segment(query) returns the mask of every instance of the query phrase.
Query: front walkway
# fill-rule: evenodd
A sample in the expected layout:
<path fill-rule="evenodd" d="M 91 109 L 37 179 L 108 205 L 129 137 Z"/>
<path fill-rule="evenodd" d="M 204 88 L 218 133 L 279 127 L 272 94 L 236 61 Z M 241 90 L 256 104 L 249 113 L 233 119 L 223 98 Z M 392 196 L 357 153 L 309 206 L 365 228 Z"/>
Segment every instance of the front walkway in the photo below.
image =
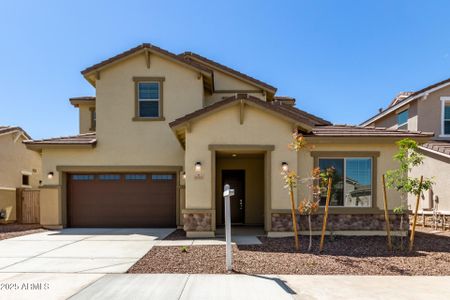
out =
<path fill-rule="evenodd" d="M 195 275 L 173 274 L 65 274 L 58 273 L 32 274 L 24 274 L 2 273 L 0 277 L 0 285 L 7 284 L 12 287 L 18 287 L 9 289 L 0 289 L 0 299 L 132 299 L 161 299 L 168 300 L 183 299 L 208 300 L 213 299 L 222 300 L 246 299 L 244 300 L 285 299 L 303 299 L 307 300 L 318 299 L 324 300 L 355 299 L 412 300 L 417 299 L 438 300 L 450 298 L 450 277 L 370 276 L 335 276 L 261 275 L 257 276 L 241 275 Z M 33 283 L 35 288 L 30 288 Z"/>
<path fill-rule="evenodd" d="M 162 239 L 171 233 L 175 229 L 151 229 L 147 228 L 117 229 L 95 228 L 71 228 L 58 231 L 50 231 L 22 236 L 0 241 L 0 273 L 10 272 L 15 273 L 43 273 L 47 272 L 56 273 L 124 273 Z"/>

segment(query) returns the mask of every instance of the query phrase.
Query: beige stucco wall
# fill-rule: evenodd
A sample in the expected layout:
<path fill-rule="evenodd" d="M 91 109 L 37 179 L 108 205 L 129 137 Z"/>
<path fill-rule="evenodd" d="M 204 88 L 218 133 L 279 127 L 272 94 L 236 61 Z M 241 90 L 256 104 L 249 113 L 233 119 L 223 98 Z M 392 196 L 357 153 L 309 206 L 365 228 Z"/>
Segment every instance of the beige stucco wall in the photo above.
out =
<path fill-rule="evenodd" d="M 424 155 L 424 163 L 421 165 L 412 169 L 409 176 L 418 178 L 422 175 L 427 178 L 431 178 L 434 183 L 432 188 L 433 192 L 432 195 L 438 197 L 439 202 L 437 207 L 439 211 L 443 211 L 447 214 L 450 214 L 450 190 L 449 186 L 450 182 L 450 159 L 439 155 L 433 154 L 427 151 L 421 151 Z M 433 198 L 430 202 L 430 192 L 424 192 L 419 203 L 419 209 L 422 210 L 422 208 L 430 209 L 434 207 Z M 408 204 L 410 209 L 414 209 L 416 201 L 416 197 L 411 194 L 408 198 Z"/>
<path fill-rule="evenodd" d="M 425 99 L 419 100 L 418 105 L 418 115 L 419 119 L 418 126 L 419 130 L 424 131 L 429 131 L 435 133 L 435 138 L 439 138 L 441 134 L 442 110 L 440 97 L 450 97 L 450 86 L 446 87 L 429 94 Z"/>
<path fill-rule="evenodd" d="M 258 88 L 253 85 L 249 84 L 245 82 L 235 78 L 223 72 L 216 70 L 214 70 L 214 80 L 215 90 L 258 90 Z"/>
<path fill-rule="evenodd" d="M 0 135 L 0 187 L 13 188 L 20 188 L 22 185 L 22 171 L 24 171 L 31 174 L 29 179 L 31 187 L 36 187 L 38 186 L 41 174 L 41 156 L 35 151 L 28 150 L 22 142 L 24 139 L 23 135 L 15 143 L 14 141 L 18 133 L 11 133 L 9 134 Z"/>
<path fill-rule="evenodd" d="M 376 143 L 352 141 L 354 142 L 347 141 L 339 143 L 338 140 L 326 142 L 325 140 L 321 142 L 315 141 L 308 141 L 309 147 L 313 147 L 313 151 L 343 151 L 348 152 L 347 157 L 351 157 L 351 152 L 378 152 L 381 154 L 377 158 L 377 178 L 377 187 L 371 187 L 376 189 L 376 201 L 374 201 L 372 207 L 378 209 L 384 209 L 383 204 L 383 191 L 381 181 L 381 177 L 386 171 L 397 167 L 392 158 L 397 151 L 397 148 L 393 141 L 387 142 L 380 141 Z M 299 154 L 299 166 L 298 166 L 300 178 L 306 178 L 311 176 L 311 171 L 314 166 L 314 160 L 309 150 L 302 150 Z M 388 209 L 392 209 L 401 205 L 401 198 L 399 193 L 389 189 L 387 193 L 388 199 Z M 301 199 L 310 193 L 306 184 L 298 184 L 298 192 Z M 355 208 L 354 210 L 357 214 L 358 210 L 363 210 L 366 208 Z M 330 210 L 338 212 L 340 208 L 333 208 Z"/>
<path fill-rule="evenodd" d="M 291 140 L 292 124 L 257 108 L 246 106 L 244 122 L 241 126 L 239 119 L 239 106 L 235 105 L 224 109 L 191 124 L 191 131 L 186 134 L 186 209 L 212 209 L 215 201 L 212 196 L 212 155 L 208 145 L 245 145 L 249 146 L 264 145 L 272 145 L 276 148 L 271 152 L 270 175 L 271 179 L 270 196 L 272 200 L 272 208 L 281 208 L 288 207 L 289 203 L 288 195 L 283 186 L 283 180 L 280 174 L 282 161 L 285 161 L 296 170 L 297 162 L 296 154 L 288 150 L 288 144 Z M 202 179 L 195 178 L 194 164 L 198 161 L 202 163 Z"/>
<path fill-rule="evenodd" d="M 79 108 L 79 132 L 82 133 L 86 133 L 91 132 L 92 127 L 92 123 L 91 108 L 95 110 L 95 105 L 84 104 L 80 104 L 78 108 Z"/>
<path fill-rule="evenodd" d="M 16 220 L 16 189 L 14 188 L 4 188 L 0 187 L 0 210 L 5 210 L 6 214 L 6 215 L 5 219 L 0 219 L 0 223 L 11 222 Z"/>
<path fill-rule="evenodd" d="M 40 188 L 40 221 L 42 225 L 47 226 L 60 226 L 62 223 L 62 218 L 63 218 L 62 214 L 60 196 L 60 188 Z"/>
<path fill-rule="evenodd" d="M 206 92 L 204 97 L 205 105 L 209 105 L 222 100 L 225 98 L 232 96 L 239 92 L 248 93 L 248 94 L 266 101 L 266 96 L 263 94 L 261 89 L 257 87 L 237 79 L 223 72 L 214 69 L 214 86 L 215 90 L 221 92 L 211 94 Z M 231 92 L 225 92 L 229 90 Z"/>
<path fill-rule="evenodd" d="M 216 213 L 216 219 L 218 224 L 222 224 L 221 219 L 223 207 L 222 184 L 222 170 L 245 170 L 245 224 L 264 224 L 264 157 L 259 157 L 252 158 L 244 157 L 242 158 L 238 157 L 234 158 L 232 157 L 226 158 L 222 157 L 218 157 L 216 161 Z"/>

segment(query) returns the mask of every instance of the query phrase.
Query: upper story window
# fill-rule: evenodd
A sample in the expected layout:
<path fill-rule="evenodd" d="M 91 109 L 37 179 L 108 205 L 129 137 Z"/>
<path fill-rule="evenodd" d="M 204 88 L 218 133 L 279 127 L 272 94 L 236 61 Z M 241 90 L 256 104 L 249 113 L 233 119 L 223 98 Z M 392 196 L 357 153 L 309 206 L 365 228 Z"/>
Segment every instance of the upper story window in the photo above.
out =
<path fill-rule="evenodd" d="M 90 108 L 90 115 L 91 125 L 89 130 L 91 131 L 95 131 L 96 129 L 96 112 L 94 107 Z"/>
<path fill-rule="evenodd" d="M 135 116 L 134 120 L 164 120 L 163 113 L 163 84 L 164 78 L 160 77 L 136 77 L 132 79 L 135 81 L 136 96 L 135 103 Z"/>
<path fill-rule="evenodd" d="M 450 97 L 443 97 L 441 98 L 442 104 L 442 124 L 441 135 L 444 136 L 449 136 L 450 138 Z"/>
<path fill-rule="evenodd" d="M 397 124 L 398 124 L 397 128 L 400 129 L 408 129 L 408 117 L 409 117 L 408 113 L 408 109 L 402 111 L 397 114 Z"/>

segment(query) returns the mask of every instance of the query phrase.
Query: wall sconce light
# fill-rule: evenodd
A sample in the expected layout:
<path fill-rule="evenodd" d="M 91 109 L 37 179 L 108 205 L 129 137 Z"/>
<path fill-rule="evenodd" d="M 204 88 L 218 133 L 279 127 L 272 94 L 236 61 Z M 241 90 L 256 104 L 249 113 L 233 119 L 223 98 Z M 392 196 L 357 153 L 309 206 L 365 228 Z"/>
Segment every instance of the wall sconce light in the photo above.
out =
<path fill-rule="evenodd" d="M 48 180 L 49 179 L 52 179 L 54 175 L 54 173 L 53 172 L 49 172 L 47 175 Z"/>
<path fill-rule="evenodd" d="M 281 166 L 282 164 L 282 171 L 287 172 L 289 168 L 288 163 L 286 162 L 282 162 Z"/>
<path fill-rule="evenodd" d="M 183 171 L 181 174 L 184 181 L 186 178 L 186 172 Z"/>
<path fill-rule="evenodd" d="M 195 170 L 196 172 L 200 172 L 201 170 L 201 162 L 196 162 L 195 165 Z"/>

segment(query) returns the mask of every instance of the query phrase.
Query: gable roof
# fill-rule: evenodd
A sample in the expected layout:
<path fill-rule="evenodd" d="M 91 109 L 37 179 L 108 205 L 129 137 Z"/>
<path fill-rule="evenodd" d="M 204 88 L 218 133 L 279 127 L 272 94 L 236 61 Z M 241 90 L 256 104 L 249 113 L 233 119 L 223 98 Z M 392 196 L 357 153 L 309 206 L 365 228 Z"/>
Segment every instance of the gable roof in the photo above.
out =
<path fill-rule="evenodd" d="M 27 139 L 31 139 L 31 138 L 26 131 L 21 128 L 22 127 L 16 126 L 0 126 L 0 135 L 16 132 L 21 132 Z"/>
<path fill-rule="evenodd" d="M 206 65 L 206 67 L 210 67 L 215 68 L 228 74 L 239 79 L 260 87 L 270 92 L 275 93 L 277 89 L 273 86 L 264 82 L 254 78 L 248 75 L 214 61 L 193 52 L 187 51 L 177 55 L 183 58 L 187 61 L 196 61 Z"/>
<path fill-rule="evenodd" d="M 22 142 L 30 149 L 35 150 L 40 150 L 45 147 L 50 148 L 65 146 L 76 147 L 94 147 L 97 142 L 96 133 L 95 132 L 91 133 L 81 134 L 77 135 L 60 137 L 44 139 L 34 140 L 27 140 Z"/>
<path fill-rule="evenodd" d="M 90 74 L 101 69 L 118 62 L 133 55 L 146 51 L 160 55 L 194 70 L 201 72 L 202 74 L 210 76 L 212 71 L 200 64 L 186 60 L 180 57 L 175 54 L 151 44 L 147 43 L 144 43 L 136 47 L 130 49 L 117 55 L 107 59 L 99 63 L 93 65 L 80 72 L 86 77 Z"/>
<path fill-rule="evenodd" d="M 277 114 L 281 117 L 287 118 L 294 122 L 300 123 L 306 125 L 306 127 L 312 127 L 320 125 L 330 125 L 330 122 L 313 115 L 289 105 L 281 102 L 267 102 L 253 96 L 245 94 L 237 94 L 237 95 L 229 97 L 221 101 L 215 103 L 188 114 L 169 123 L 169 126 L 173 128 L 177 127 L 184 123 L 200 118 L 211 112 L 224 108 L 241 101 L 244 103 L 259 107 L 270 111 Z"/>
<path fill-rule="evenodd" d="M 366 127 L 354 125 L 329 125 L 327 126 L 320 126 L 313 128 L 310 133 L 304 133 L 304 136 L 327 137 L 395 137 L 404 138 L 408 137 L 415 138 L 425 138 L 434 136 L 434 133 L 430 132 L 413 131 L 396 129 L 390 129 L 383 127 Z"/>
<path fill-rule="evenodd" d="M 412 93 L 408 96 L 404 98 L 400 101 L 395 102 L 396 99 L 393 100 L 388 108 L 381 112 L 373 116 L 360 124 L 362 126 L 366 126 L 379 119 L 385 116 L 403 106 L 417 99 L 430 93 L 450 85 L 450 78 L 439 82 L 428 86 L 422 89 Z"/>

